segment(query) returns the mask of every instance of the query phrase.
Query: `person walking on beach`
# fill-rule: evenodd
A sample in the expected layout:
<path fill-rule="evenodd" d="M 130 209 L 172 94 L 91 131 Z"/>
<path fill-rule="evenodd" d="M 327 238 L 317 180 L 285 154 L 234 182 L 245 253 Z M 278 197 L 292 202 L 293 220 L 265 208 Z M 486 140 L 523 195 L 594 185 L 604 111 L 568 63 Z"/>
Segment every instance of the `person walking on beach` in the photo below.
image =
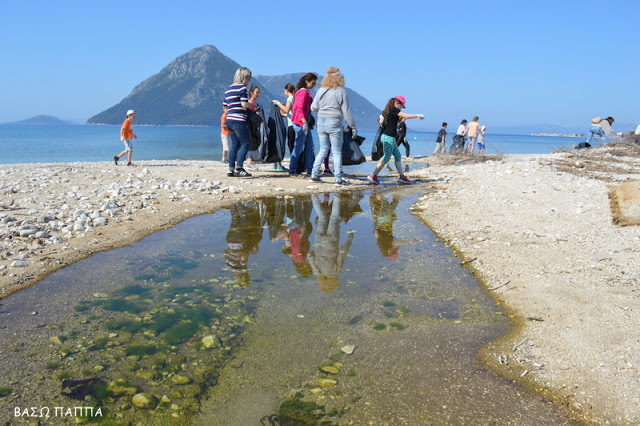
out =
<path fill-rule="evenodd" d="M 251 71 L 243 67 L 236 70 L 234 77 L 234 81 L 225 93 L 225 97 L 223 107 L 228 107 L 227 124 L 230 134 L 230 140 L 231 144 L 228 155 L 229 165 L 228 177 L 247 177 L 252 176 L 243 167 L 244 162 L 250 143 L 250 136 L 247 124 L 247 114 L 246 110 L 251 108 L 247 92 L 247 85 L 252 77 Z"/>
<path fill-rule="evenodd" d="M 436 141 L 436 148 L 433 153 L 433 155 L 444 154 L 446 153 L 446 136 L 447 134 L 446 129 L 448 124 L 445 122 L 442 123 L 442 128 L 439 130 Z"/>
<path fill-rule="evenodd" d="M 592 123 L 590 129 L 590 134 L 586 142 L 589 147 L 591 142 L 595 136 L 600 136 L 602 139 L 602 143 L 606 143 L 606 137 L 611 133 L 617 135 L 621 134 L 612 130 L 611 126 L 615 120 L 613 117 L 608 117 L 604 119 L 597 117 L 592 119 Z"/>
<path fill-rule="evenodd" d="M 284 93 L 286 100 L 284 104 L 277 100 L 272 101 L 280 110 L 282 116 L 287 118 L 287 128 L 288 144 L 290 152 L 292 154 L 295 138 L 295 131 L 293 130 L 291 118 L 295 91 L 295 86 L 291 83 L 287 83 L 284 88 Z M 285 171 L 280 161 L 274 165 L 274 170 L 279 171 Z"/>
<path fill-rule="evenodd" d="M 468 135 L 469 141 L 466 151 L 473 156 L 476 146 L 478 132 L 480 128 L 480 124 L 478 123 L 479 117 L 474 115 L 472 122 L 466 127 L 465 133 Z"/>
<path fill-rule="evenodd" d="M 320 166 L 327 155 L 330 147 L 332 152 L 335 181 L 336 185 L 348 185 L 347 181 L 342 178 L 343 120 L 346 120 L 351 130 L 351 134 L 354 139 L 357 135 L 356 126 L 350 109 L 348 95 L 344 88 L 345 80 L 339 67 L 328 67 L 327 73 L 322 82 L 322 86 L 318 91 L 311 105 L 311 111 L 318 113 L 318 133 L 320 148 L 313 164 L 310 180 L 316 182 L 320 182 L 319 173 Z"/>
<path fill-rule="evenodd" d="M 398 122 L 400 118 L 407 119 L 417 118 L 424 119 L 424 115 L 420 114 L 407 114 L 400 111 L 405 108 L 406 100 L 404 96 L 397 96 L 388 100 L 379 122 L 383 127 L 381 138 L 384 154 L 378 163 L 372 174 L 368 176 L 368 179 L 375 184 L 380 184 L 378 174 L 389 161 L 392 155 L 394 156 L 395 166 L 399 174 L 399 182 L 407 184 L 412 182 L 402 172 L 401 155 L 396 141 Z"/>
<path fill-rule="evenodd" d="M 483 155 L 483 154 L 485 150 L 485 142 L 484 138 L 485 134 L 486 126 L 482 125 L 478 132 L 477 142 L 478 154 L 479 155 Z"/>
<path fill-rule="evenodd" d="M 296 86 L 296 90 L 293 106 L 292 119 L 295 136 L 294 148 L 291 156 L 289 170 L 289 176 L 298 177 L 303 170 L 299 170 L 299 166 L 298 162 L 301 155 L 304 155 L 304 165 L 308 176 L 311 176 L 314 159 L 313 148 L 313 138 L 307 121 L 311 110 L 312 98 L 310 91 L 317 84 L 317 75 L 313 73 L 307 73 L 301 77 Z"/>
<path fill-rule="evenodd" d="M 228 108 L 225 106 L 223 106 L 223 113 L 221 117 L 221 131 L 222 153 L 222 163 L 228 163 L 229 138 L 229 130 L 226 123 L 227 116 L 228 112 Z"/>
<path fill-rule="evenodd" d="M 124 143 L 125 149 L 119 154 L 113 157 L 116 165 L 118 164 L 118 160 L 127 153 L 127 166 L 131 166 L 132 164 L 133 143 L 132 139 L 136 139 L 138 137 L 133 133 L 132 122 L 136 118 L 136 114 L 134 110 L 127 110 L 127 117 L 124 121 L 121 127 L 120 136 L 121 141 Z"/>
<path fill-rule="evenodd" d="M 455 155 L 459 155 L 464 152 L 465 142 L 465 138 L 464 134 L 466 130 L 467 119 L 463 119 L 457 129 L 456 133 L 453 138 L 451 147 L 450 148 L 450 154 Z"/>

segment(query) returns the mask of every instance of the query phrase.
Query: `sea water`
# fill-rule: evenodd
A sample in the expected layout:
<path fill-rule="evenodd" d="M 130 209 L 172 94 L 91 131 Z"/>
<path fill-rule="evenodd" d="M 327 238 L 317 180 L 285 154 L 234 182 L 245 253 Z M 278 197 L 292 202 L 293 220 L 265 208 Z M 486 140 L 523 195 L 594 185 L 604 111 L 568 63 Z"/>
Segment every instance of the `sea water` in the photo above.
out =
<path fill-rule="evenodd" d="M 85 162 L 110 161 L 123 150 L 123 145 L 119 138 L 121 126 L 109 125 L 0 125 L 0 144 L 3 154 L 0 158 L 0 164 L 65 162 Z M 221 160 L 221 148 L 220 127 L 144 126 L 138 126 L 134 124 L 134 131 L 138 137 L 134 142 L 134 160 Z M 577 143 L 582 142 L 583 138 L 516 135 L 501 135 L 486 133 L 486 154 L 540 154 L 549 153 L 561 148 L 570 148 Z M 421 156 L 431 154 L 435 148 L 436 133 L 408 131 L 407 137 L 411 146 L 411 156 Z M 361 131 L 360 134 L 366 138 L 361 147 L 366 156 L 370 155 L 372 142 L 375 135 L 374 131 Z M 314 132 L 314 143 L 318 146 L 318 134 Z M 405 154 L 403 146 L 400 151 Z"/>

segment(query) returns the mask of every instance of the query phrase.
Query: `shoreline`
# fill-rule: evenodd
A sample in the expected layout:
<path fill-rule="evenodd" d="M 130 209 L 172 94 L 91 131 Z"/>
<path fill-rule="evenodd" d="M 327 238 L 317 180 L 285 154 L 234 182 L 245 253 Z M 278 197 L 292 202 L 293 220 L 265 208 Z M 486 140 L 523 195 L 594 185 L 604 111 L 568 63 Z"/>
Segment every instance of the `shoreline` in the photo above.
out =
<path fill-rule="evenodd" d="M 480 354 L 486 364 L 497 372 L 551 398 L 578 418 L 593 424 L 636 424 L 640 422 L 640 341 L 637 337 L 637 326 L 640 322 L 640 267 L 637 262 L 640 233 L 639 226 L 618 227 L 612 224 L 607 182 L 614 184 L 640 177 L 638 157 L 621 158 L 629 167 L 606 171 L 589 169 L 607 150 L 606 146 L 585 152 L 471 157 L 425 157 L 410 161 L 430 166 L 409 172 L 409 176 L 427 179 L 422 185 L 426 193 L 414 208 L 434 231 L 458 250 L 482 281 L 490 294 L 519 317 L 523 323 L 508 335 L 489 344 Z M 262 196 L 361 190 L 370 184 L 352 179 L 352 185 L 342 188 L 328 184 L 333 178 L 322 178 L 327 183 L 317 184 L 273 172 L 268 165 L 259 165 L 253 179 L 225 178 L 226 166 L 214 161 L 142 161 L 132 168 L 105 163 L 32 163 L 0 165 L 0 233 L 2 237 L 0 269 L 0 299 L 29 286 L 54 271 L 100 251 L 125 246 L 196 215 L 211 213 L 243 199 Z M 17 225 L 4 219 L 11 216 L 18 222 L 29 220 L 41 230 L 51 222 L 67 231 L 57 244 L 51 244 L 45 235 L 33 238 L 28 228 L 22 237 L 13 235 Z M 577 154 L 588 167 L 575 167 Z M 44 218 L 48 211 L 58 212 L 60 217 Z M 84 219 L 84 229 L 73 230 Z M 27 266 L 10 266 L 14 262 L 23 262 Z"/>

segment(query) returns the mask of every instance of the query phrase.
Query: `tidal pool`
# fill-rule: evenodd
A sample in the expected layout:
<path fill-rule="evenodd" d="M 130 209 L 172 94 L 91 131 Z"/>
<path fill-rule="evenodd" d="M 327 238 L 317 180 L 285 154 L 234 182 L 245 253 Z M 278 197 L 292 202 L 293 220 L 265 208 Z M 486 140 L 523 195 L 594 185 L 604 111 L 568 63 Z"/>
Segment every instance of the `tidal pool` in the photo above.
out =
<path fill-rule="evenodd" d="M 277 424 L 572 424 L 560 409 L 488 371 L 477 358 L 478 347 L 507 332 L 512 324 L 465 267 L 409 210 L 418 197 L 413 188 L 385 187 L 363 192 L 263 198 L 238 204 L 213 214 L 196 217 L 125 248 L 99 254 L 54 273 L 36 285 L 2 301 L 0 313 L 0 422 L 33 422 L 31 407 L 51 417 L 40 420 L 47 425 L 74 421 L 79 412 L 74 407 L 91 407 L 80 414 L 98 422 L 120 421 L 124 424 L 159 424 L 244 425 Z"/>

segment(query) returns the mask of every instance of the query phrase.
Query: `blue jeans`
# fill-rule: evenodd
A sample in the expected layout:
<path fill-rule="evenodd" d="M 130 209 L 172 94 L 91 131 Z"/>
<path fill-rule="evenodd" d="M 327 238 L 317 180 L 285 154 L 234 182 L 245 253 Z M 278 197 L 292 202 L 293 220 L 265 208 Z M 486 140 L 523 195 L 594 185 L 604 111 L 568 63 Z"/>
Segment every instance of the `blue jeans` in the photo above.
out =
<path fill-rule="evenodd" d="M 598 135 L 602 138 L 602 142 L 606 142 L 606 137 L 604 132 L 603 129 L 598 126 L 591 126 L 590 130 L 590 134 L 586 142 L 590 143 L 595 136 Z"/>
<path fill-rule="evenodd" d="M 302 127 L 294 123 L 292 126 L 295 132 L 295 137 L 294 148 L 290 158 L 290 162 L 289 173 L 303 173 L 305 170 L 298 170 L 298 163 L 301 152 L 304 148 L 304 157 L 306 170 L 307 173 L 311 173 L 314 160 L 314 153 L 313 155 L 314 147 L 311 129 L 305 134 L 302 129 Z"/>
<path fill-rule="evenodd" d="M 312 173 L 312 177 L 318 177 L 320 166 L 327 155 L 330 146 L 334 162 L 334 168 L 333 172 L 337 182 L 342 181 L 342 156 L 343 134 L 342 121 L 330 118 L 318 118 L 318 132 L 320 147 L 319 152 L 316 157 L 313 166 Z"/>
<path fill-rule="evenodd" d="M 250 143 L 250 136 L 247 123 L 239 121 L 229 120 L 227 122 L 227 126 L 229 130 L 230 144 L 230 148 L 228 153 L 229 169 L 232 170 L 235 168 L 242 168 Z"/>

